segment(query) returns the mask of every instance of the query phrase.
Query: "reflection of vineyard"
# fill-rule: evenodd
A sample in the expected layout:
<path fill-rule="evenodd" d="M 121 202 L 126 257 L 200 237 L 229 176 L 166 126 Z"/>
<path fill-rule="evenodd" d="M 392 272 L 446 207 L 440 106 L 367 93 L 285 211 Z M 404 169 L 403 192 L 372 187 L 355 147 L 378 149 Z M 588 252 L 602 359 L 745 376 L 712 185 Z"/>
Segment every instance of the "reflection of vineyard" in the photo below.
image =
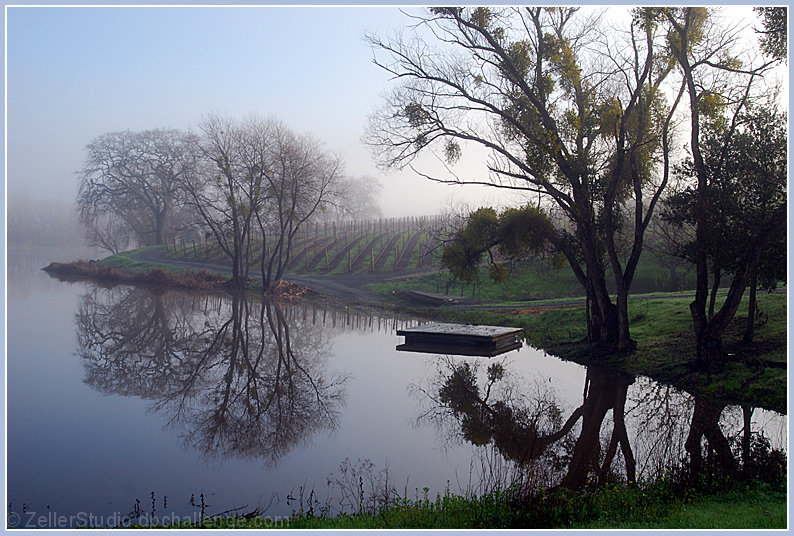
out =
<path fill-rule="evenodd" d="M 118 287 L 111 289 L 95 289 L 83 296 L 77 315 L 78 350 L 85 370 L 85 382 L 99 392 L 141 397 L 152 402 L 151 409 L 164 415 L 170 425 L 180 429 L 184 444 L 208 457 L 253 458 L 273 465 L 292 450 L 306 444 L 318 433 L 335 431 L 346 396 L 347 373 L 329 370 L 327 363 L 335 334 L 344 330 L 389 331 L 412 322 L 303 303 L 287 305 L 237 296 L 190 295 L 178 293 L 156 295 L 140 288 Z"/>
<path fill-rule="evenodd" d="M 295 238 L 287 272 L 295 274 L 340 274 L 363 273 L 388 273 L 430 268 L 439 265 L 441 238 L 448 227 L 448 218 L 437 216 L 426 217 L 316 223 L 305 227 Z M 212 264 L 228 264 L 228 258 L 211 239 L 204 238 L 182 242 L 173 242 L 168 245 L 167 257 L 176 258 Z M 262 255 L 262 244 L 252 247 L 250 266 L 258 266 Z M 265 247 L 265 254 L 269 253 L 269 247 Z"/>

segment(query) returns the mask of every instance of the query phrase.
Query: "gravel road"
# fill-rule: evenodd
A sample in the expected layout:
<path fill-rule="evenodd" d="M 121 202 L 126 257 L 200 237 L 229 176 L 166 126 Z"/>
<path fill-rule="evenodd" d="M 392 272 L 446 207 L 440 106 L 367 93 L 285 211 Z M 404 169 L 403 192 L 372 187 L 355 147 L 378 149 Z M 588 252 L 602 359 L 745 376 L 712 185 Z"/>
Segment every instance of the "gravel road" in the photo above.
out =
<path fill-rule="evenodd" d="M 375 305 L 383 303 L 382 297 L 366 289 L 366 285 L 384 280 L 392 276 L 388 274 L 366 274 L 319 276 L 289 274 L 285 276 L 283 280 L 304 286 L 328 298 L 350 304 Z M 231 274 L 231 268 L 221 264 L 217 264 L 170 259 L 164 257 L 165 246 L 156 248 L 151 248 L 135 253 L 132 258 L 139 261 L 167 264 L 200 270 L 213 271 L 227 275 Z M 254 270 L 249 274 L 251 278 L 261 280 L 261 274 Z"/>
<path fill-rule="evenodd" d="M 368 290 L 367 285 L 407 274 L 407 272 L 387 274 L 374 274 L 370 273 L 343 275 L 330 275 L 320 276 L 288 274 L 283 280 L 301 285 L 333 300 L 352 305 L 385 305 L 386 299 Z M 132 256 L 136 260 L 182 266 L 199 270 L 206 270 L 231 275 L 231 269 L 225 265 L 169 259 L 163 257 L 165 246 L 138 251 Z M 505 311 L 527 309 L 550 309 L 585 305 L 585 301 L 573 299 L 569 301 L 560 301 L 552 303 L 536 303 L 531 301 L 515 305 L 486 305 L 466 304 L 454 305 L 450 307 L 465 309 L 501 310 Z M 681 298 L 694 297 L 694 294 L 671 294 L 652 296 L 630 296 L 629 299 L 660 299 L 668 297 L 676 297 Z M 261 275 L 255 270 L 249 275 L 254 279 L 261 279 Z M 785 293 L 787 288 L 777 289 L 774 293 Z"/>

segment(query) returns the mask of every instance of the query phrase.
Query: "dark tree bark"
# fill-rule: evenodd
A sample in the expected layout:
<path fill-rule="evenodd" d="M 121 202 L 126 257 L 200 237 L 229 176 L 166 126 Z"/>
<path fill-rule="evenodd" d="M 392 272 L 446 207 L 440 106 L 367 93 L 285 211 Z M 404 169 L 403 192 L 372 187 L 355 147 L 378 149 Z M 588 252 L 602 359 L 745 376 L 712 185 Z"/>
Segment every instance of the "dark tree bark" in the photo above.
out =
<path fill-rule="evenodd" d="M 743 344 L 748 344 L 753 341 L 757 307 L 757 283 L 758 281 L 757 274 L 753 274 L 750 285 L 750 290 L 748 308 L 748 315 L 747 322 L 743 339 Z"/>

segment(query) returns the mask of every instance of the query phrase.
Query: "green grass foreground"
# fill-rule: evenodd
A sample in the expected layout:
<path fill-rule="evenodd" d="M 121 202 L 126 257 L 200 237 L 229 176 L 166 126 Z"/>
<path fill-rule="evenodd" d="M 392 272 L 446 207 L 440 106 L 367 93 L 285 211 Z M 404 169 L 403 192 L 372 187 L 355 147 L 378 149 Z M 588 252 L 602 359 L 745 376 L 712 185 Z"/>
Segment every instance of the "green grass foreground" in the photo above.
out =
<path fill-rule="evenodd" d="M 613 484 L 581 491 L 559 490 L 548 494 L 542 493 L 529 499 L 519 500 L 509 491 L 496 492 L 477 497 L 465 497 L 447 494 L 431 499 L 398 499 L 374 512 L 338 515 L 333 517 L 297 512 L 290 517 L 281 519 L 230 517 L 208 518 L 202 523 L 187 522 L 150 528 L 331 529 L 489 529 L 510 528 L 587 529 L 593 528 L 626 529 L 638 528 L 649 529 L 784 529 L 787 522 L 787 502 L 785 489 L 759 482 L 724 484 L 705 492 L 685 492 L 666 480 L 651 483 Z"/>

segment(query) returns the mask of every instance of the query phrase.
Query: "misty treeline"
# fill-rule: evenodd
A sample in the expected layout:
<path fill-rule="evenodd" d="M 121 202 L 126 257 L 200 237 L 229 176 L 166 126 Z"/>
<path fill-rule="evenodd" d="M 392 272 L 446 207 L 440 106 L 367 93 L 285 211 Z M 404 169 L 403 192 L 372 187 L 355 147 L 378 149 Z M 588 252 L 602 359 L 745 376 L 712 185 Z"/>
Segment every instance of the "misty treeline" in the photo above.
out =
<path fill-rule="evenodd" d="M 7 214 L 6 218 L 7 242 L 9 246 L 84 246 L 83 230 L 71 201 L 44 199 L 33 198 L 28 192 L 10 192 L 7 199 Z"/>
<path fill-rule="evenodd" d="M 678 252 L 693 261 L 697 277 L 697 296 L 691 307 L 700 364 L 706 369 L 727 359 L 721 337 L 769 246 L 785 231 L 787 129 L 785 113 L 777 109 L 777 89 L 768 75 L 786 56 L 774 43 L 786 38 L 764 10 L 759 43 L 745 38 L 741 26 L 729 23 L 713 8 L 637 8 L 624 12 L 627 21 L 613 24 L 602 13 L 571 7 L 435 7 L 411 18 L 410 30 L 388 37 L 368 35 L 376 63 L 396 81 L 382 108 L 372 116 L 365 138 L 383 167 L 412 167 L 435 182 L 486 185 L 525 192 L 533 204 L 498 215 L 486 209 L 476 213 L 448 258 L 464 264 L 501 245 L 508 253 L 554 251 L 565 258 L 588 296 L 588 331 L 591 341 L 609 351 L 632 351 L 636 346 L 629 331 L 628 298 L 646 240 L 661 207 L 691 240 Z M 724 307 L 710 314 L 706 304 L 715 261 L 732 277 Z M 451 167 L 475 145 L 488 151 L 488 175 L 468 177 Z M 446 172 L 423 172 L 416 156 L 430 152 L 448 161 Z M 734 196 L 724 232 L 712 232 L 721 195 Z M 690 193 L 688 200 L 673 200 L 671 190 Z M 730 260 L 714 253 L 729 246 Z M 502 274 L 495 265 L 491 273 L 498 279 Z"/>
<path fill-rule="evenodd" d="M 88 242 L 115 253 L 127 248 L 131 243 L 143 246 L 165 243 L 176 236 L 212 240 L 228 258 L 232 267 L 232 286 L 243 289 L 253 269 L 260 273 L 266 290 L 280 279 L 291 257 L 294 238 L 300 228 L 310 222 L 327 218 L 380 216 L 378 197 L 380 184 L 368 177 L 351 178 L 345 175 L 341 157 L 331 154 L 320 141 L 309 135 L 296 133 L 280 120 L 252 116 L 242 119 L 209 115 L 200 121 L 196 132 L 168 129 L 114 132 L 99 136 L 88 145 L 85 163 L 79 173 L 80 181 L 78 200 L 80 219 L 86 227 Z"/>

